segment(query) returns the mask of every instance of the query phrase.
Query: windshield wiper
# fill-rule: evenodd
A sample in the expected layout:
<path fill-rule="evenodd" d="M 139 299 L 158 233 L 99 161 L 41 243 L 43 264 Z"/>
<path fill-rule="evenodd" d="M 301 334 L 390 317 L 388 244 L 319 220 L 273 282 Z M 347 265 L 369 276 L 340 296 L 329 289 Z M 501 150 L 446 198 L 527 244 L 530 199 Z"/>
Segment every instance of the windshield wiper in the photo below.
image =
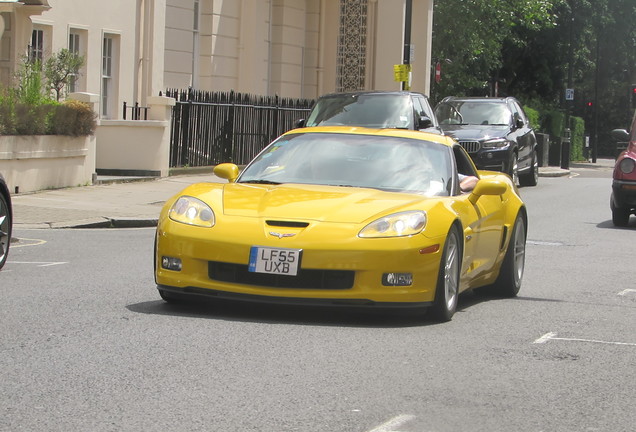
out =
<path fill-rule="evenodd" d="M 282 183 L 280 182 L 275 182 L 270 180 L 256 179 L 253 179 L 249 180 L 242 180 L 238 183 L 246 183 L 259 184 L 263 184 L 278 185 Z"/>

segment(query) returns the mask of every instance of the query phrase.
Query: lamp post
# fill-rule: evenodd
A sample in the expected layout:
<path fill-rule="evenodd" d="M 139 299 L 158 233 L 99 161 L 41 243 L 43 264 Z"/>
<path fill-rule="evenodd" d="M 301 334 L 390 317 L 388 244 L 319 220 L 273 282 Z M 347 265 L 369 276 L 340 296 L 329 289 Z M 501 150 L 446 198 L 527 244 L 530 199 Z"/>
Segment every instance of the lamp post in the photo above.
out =
<path fill-rule="evenodd" d="M 412 10 L 412 0 L 405 0 L 405 7 L 404 30 L 404 36 L 403 59 L 403 65 L 410 65 L 411 57 L 410 59 L 411 45 L 411 32 Z M 402 90 L 410 90 L 410 80 L 408 81 L 402 81 Z M 406 69 L 410 71 L 410 67 Z"/>
<path fill-rule="evenodd" d="M 573 99 L 566 98 L 565 105 L 566 103 L 565 116 L 565 125 L 564 136 L 562 142 L 561 169 L 569 169 L 571 153 L 571 140 L 570 117 L 571 106 Z M 568 81 L 567 88 L 572 90 L 573 70 L 572 72 L 573 54 L 573 48 L 572 46 L 573 42 L 574 20 L 574 10 L 571 1 L 570 3 L 571 16 L 569 33 L 568 56 Z"/>

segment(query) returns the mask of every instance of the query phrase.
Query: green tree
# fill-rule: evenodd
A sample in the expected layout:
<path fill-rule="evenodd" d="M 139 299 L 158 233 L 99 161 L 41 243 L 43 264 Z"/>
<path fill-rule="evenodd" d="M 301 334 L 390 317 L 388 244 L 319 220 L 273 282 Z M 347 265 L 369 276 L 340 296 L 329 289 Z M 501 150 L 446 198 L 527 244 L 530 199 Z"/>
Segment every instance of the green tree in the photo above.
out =
<path fill-rule="evenodd" d="M 23 57 L 20 66 L 15 75 L 17 85 L 14 90 L 14 95 L 18 101 L 31 106 L 40 104 L 47 99 L 43 86 L 42 65 L 40 61 L 29 61 L 27 57 Z"/>
<path fill-rule="evenodd" d="M 496 82 L 499 95 L 512 95 L 538 110 L 542 117 L 549 112 L 569 109 L 570 115 L 585 118 L 585 133 L 598 142 L 599 154 L 612 154 L 612 142 L 609 136 L 610 129 L 627 127 L 632 115 L 629 90 L 636 80 L 636 1 L 628 0 L 445 0 L 436 2 L 434 14 L 433 57 L 437 59 L 451 59 L 452 65 L 443 64 L 442 82 L 432 87 L 432 98 L 435 102 L 448 95 L 493 95 Z M 564 100 L 564 92 L 570 85 L 575 91 L 575 101 L 568 106 Z M 586 102 L 592 102 L 591 109 Z"/>
<path fill-rule="evenodd" d="M 59 51 L 46 60 L 44 67 L 44 74 L 46 78 L 47 84 L 50 89 L 55 92 L 56 97 L 56 101 L 59 101 L 62 95 L 62 91 L 71 81 L 75 79 L 84 63 L 84 57 L 65 49 Z"/>
<path fill-rule="evenodd" d="M 506 80 L 498 74 L 504 65 L 503 52 L 504 44 L 522 45 L 524 41 L 518 38 L 517 34 L 520 29 L 537 30 L 554 27 L 556 22 L 552 9 L 563 0 L 524 0 L 520 1 L 502 0 L 445 0 L 434 3 L 433 45 L 433 58 L 442 61 L 444 69 L 441 82 L 433 86 L 432 97 L 435 102 L 447 95 L 493 95 L 494 84 Z"/>

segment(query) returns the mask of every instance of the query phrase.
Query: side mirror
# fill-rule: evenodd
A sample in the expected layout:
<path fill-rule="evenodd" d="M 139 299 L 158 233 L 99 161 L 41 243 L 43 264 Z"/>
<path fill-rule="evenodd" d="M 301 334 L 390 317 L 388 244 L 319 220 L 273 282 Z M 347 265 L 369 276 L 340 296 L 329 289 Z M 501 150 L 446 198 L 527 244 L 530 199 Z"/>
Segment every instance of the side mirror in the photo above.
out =
<path fill-rule="evenodd" d="M 508 185 L 504 182 L 498 180 L 492 179 L 480 179 L 475 186 L 468 198 L 471 203 L 475 204 L 480 197 L 485 195 L 492 196 L 499 196 L 505 193 L 508 189 Z"/>
<path fill-rule="evenodd" d="M 522 118 L 516 113 L 515 114 L 513 120 L 513 124 L 516 130 L 517 129 L 521 128 L 524 126 L 524 122 Z"/>
<path fill-rule="evenodd" d="M 629 133 L 624 129 L 615 129 L 610 132 L 611 137 L 616 141 L 619 142 L 626 142 L 630 140 Z"/>
<path fill-rule="evenodd" d="M 295 128 L 303 128 L 305 125 L 306 120 L 304 119 L 297 119 L 295 123 Z"/>
<path fill-rule="evenodd" d="M 237 165 L 230 163 L 223 163 L 214 167 L 213 172 L 216 176 L 227 180 L 231 183 L 234 183 L 238 177 L 239 173 L 239 169 Z"/>
<path fill-rule="evenodd" d="M 418 119 L 417 129 L 425 129 L 429 128 L 433 126 L 433 122 L 432 121 L 429 117 L 425 116 L 420 116 Z"/>

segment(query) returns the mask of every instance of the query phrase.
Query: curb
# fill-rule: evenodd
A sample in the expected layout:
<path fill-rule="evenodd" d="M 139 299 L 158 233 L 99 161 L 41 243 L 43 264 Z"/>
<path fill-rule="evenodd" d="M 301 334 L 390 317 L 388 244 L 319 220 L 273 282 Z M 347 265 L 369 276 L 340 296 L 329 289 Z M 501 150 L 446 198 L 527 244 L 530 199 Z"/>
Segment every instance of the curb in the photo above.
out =
<path fill-rule="evenodd" d="M 560 177 L 570 175 L 570 170 L 561 169 L 557 170 L 547 170 L 541 171 L 541 168 L 539 171 L 539 177 Z"/>
<path fill-rule="evenodd" d="M 25 224 L 16 223 L 13 225 L 14 229 L 69 229 L 112 228 L 137 228 L 156 227 L 158 223 L 158 218 L 124 218 L 120 217 L 118 218 L 98 218 L 82 220 L 62 222 Z"/>

